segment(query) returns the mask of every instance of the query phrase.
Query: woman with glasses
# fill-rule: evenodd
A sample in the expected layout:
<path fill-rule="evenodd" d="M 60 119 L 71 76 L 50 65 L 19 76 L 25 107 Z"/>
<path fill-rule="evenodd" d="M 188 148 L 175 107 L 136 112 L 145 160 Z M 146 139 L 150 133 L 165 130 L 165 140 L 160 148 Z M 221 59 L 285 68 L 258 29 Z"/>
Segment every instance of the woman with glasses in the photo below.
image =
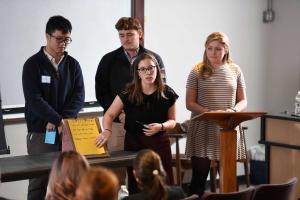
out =
<path fill-rule="evenodd" d="M 175 127 L 175 103 L 178 97 L 178 96 L 170 87 L 163 83 L 158 63 L 154 56 L 148 53 L 143 53 L 137 57 L 133 64 L 134 75 L 133 80 L 128 86 L 126 90 L 118 94 L 105 114 L 103 118 L 103 123 L 104 131 L 96 140 L 96 145 L 100 147 L 106 143 L 112 133 L 111 129 L 113 120 L 124 110 L 126 117 L 124 127 L 126 131 L 124 146 L 124 150 L 129 151 L 138 151 L 142 149 L 151 149 L 158 153 L 161 156 L 163 165 L 168 175 L 167 180 L 167 184 L 173 184 L 173 177 L 171 161 L 171 153 L 169 137 L 164 133 L 169 130 Z M 138 192 L 136 182 L 132 173 L 132 167 L 127 169 L 129 192 L 131 194 Z"/>

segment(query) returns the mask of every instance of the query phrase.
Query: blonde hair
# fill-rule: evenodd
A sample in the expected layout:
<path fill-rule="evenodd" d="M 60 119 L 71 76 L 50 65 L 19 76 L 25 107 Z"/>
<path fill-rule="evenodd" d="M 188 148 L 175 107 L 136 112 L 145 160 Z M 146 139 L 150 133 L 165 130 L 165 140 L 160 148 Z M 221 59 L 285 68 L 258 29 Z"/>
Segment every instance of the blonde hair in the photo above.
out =
<path fill-rule="evenodd" d="M 206 79 L 210 77 L 213 73 L 213 69 L 211 64 L 208 58 L 207 57 L 206 48 L 211 42 L 216 41 L 220 42 L 223 46 L 226 52 L 223 58 L 223 63 L 228 63 L 228 64 L 232 63 L 232 61 L 230 57 L 229 43 L 229 39 L 227 35 L 225 33 L 221 32 L 212 32 L 207 38 L 205 44 L 205 50 L 203 56 L 203 62 L 197 65 L 200 67 L 200 74 L 203 79 Z"/>
<path fill-rule="evenodd" d="M 88 169 L 89 165 L 85 157 L 74 151 L 67 151 L 61 153 L 54 163 L 51 170 L 50 177 L 48 185 L 49 193 L 45 199 L 62 200 L 67 200 L 72 199 L 75 195 L 76 189 L 83 175 Z"/>

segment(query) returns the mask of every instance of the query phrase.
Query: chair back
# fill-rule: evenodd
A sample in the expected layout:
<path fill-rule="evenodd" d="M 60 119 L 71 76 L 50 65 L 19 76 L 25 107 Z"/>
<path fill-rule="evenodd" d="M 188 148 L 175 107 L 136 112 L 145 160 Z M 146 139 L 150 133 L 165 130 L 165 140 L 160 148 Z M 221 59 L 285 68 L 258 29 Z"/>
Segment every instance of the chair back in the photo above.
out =
<path fill-rule="evenodd" d="M 287 183 L 279 184 L 263 184 L 256 186 L 256 190 L 254 198 L 254 200 L 264 200 L 268 199 L 277 200 L 287 200 L 291 199 L 291 196 L 294 188 L 297 182 L 297 178 L 296 177 L 292 177 Z"/>
<path fill-rule="evenodd" d="M 244 190 L 235 192 L 223 193 L 204 193 L 203 198 L 202 196 L 201 200 L 252 200 L 255 192 L 255 189 L 252 185 Z"/>

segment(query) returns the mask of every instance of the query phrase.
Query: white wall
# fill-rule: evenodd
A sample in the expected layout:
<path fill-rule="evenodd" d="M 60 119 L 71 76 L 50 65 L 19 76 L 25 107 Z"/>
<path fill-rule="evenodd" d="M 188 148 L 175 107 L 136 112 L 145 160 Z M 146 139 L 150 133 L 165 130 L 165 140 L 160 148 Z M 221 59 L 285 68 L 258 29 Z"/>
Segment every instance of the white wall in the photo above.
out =
<path fill-rule="evenodd" d="M 268 89 L 267 91 L 267 96 L 268 110 L 276 113 L 284 111 L 293 111 L 294 107 L 295 96 L 298 90 L 300 90 L 300 10 L 300 0 L 274 0 L 275 20 L 274 22 L 268 25 L 268 38 L 267 71 L 266 84 Z"/>
<path fill-rule="evenodd" d="M 81 65 L 83 73 L 86 93 L 85 97 L 85 101 L 95 101 L 95 86 L 94 79 L 98 64 L 102 56 L 109 51 L 111 51 L 120 45 L 119 38 L 114 26 L 118 19 L 123 16 L 130 16 L 130 0 L 84 0 L 29 0 L 25 1 L 13 0 L 0 0 L 0 15 L 1 33 L 0 42 L 1 46 L 0 51 L 0 59 L 1 63 L 0 72 L 0 89 L 2 97 L 2 104 L 7 105 L 24 104 L 24 100 L 22 86 L 22 70 L 24 62 L 31 56 L 39 51 L 41 47 L 46 44 L 45 39 L 45 32 L 46 24 L 49 18 L 54 15 L 62 15 L 71 21 L 73 28 L 71 36 L 74 41 L 68 47 L 69 54 L 77 59 Z"/>

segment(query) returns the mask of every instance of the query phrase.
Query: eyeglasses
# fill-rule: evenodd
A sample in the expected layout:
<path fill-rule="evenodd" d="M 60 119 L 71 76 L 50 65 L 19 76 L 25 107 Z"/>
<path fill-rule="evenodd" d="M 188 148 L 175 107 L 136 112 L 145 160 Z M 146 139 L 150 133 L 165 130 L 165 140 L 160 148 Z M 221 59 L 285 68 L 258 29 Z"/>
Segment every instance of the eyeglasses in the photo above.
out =
<path fill-rule="evenodd" d="M 72 41 L 71 37 L 64 37 L 58 36 L 54 36 L 50 34 L 49 33 L 50 37 L 51 37 L 55 38 L 58 43 L 60 43 L 64 42 L 66 44 L 70 44 Z"/>
<path fill-rule="evenodd" d="M 143 67 L 136 69 L 140 72 L 146 74 L 148 70 L 150 73 L 154 72 L 154 71 L 156 67 L 156 66 L 149 65 L 148 67 Z"/>

